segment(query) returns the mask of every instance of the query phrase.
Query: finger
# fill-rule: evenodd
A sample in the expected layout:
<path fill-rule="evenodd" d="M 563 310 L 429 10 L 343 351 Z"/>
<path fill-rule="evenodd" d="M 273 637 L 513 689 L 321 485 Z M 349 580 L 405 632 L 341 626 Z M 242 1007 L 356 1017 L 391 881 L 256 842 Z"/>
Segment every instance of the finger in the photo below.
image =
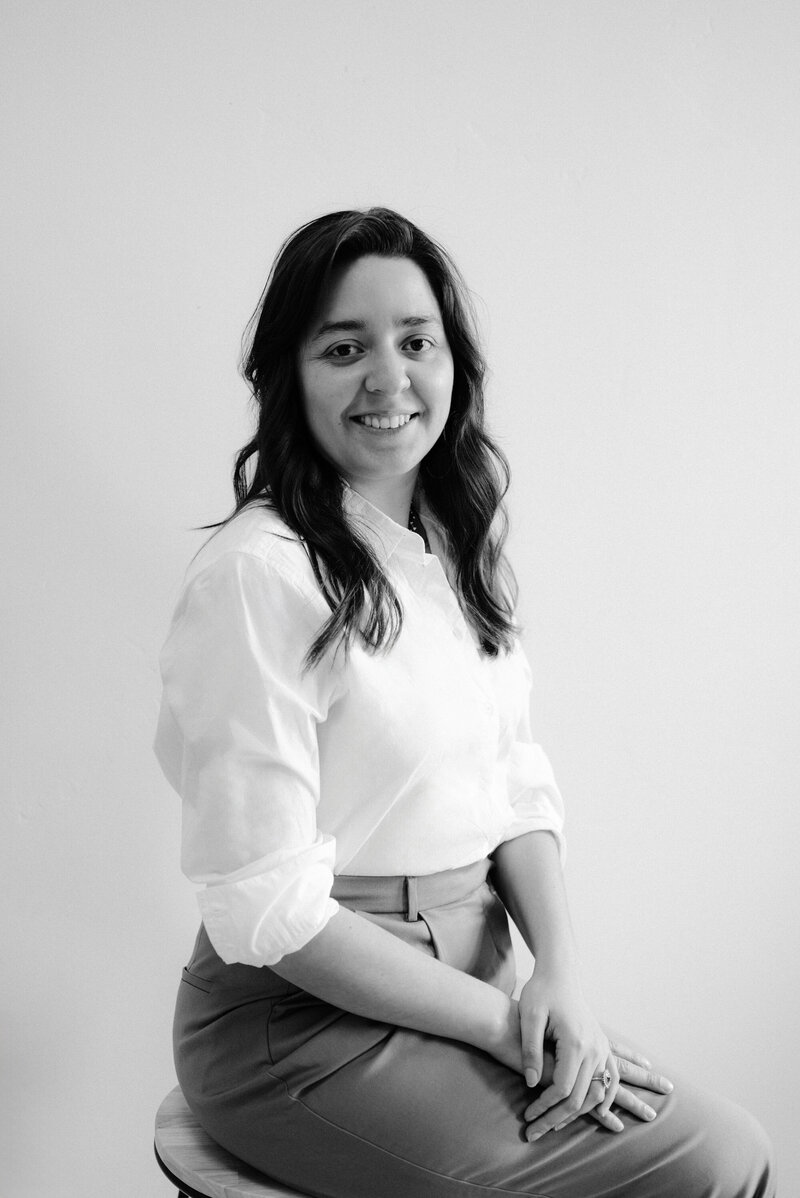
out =
<path fill-rule="evenodd" d="M 620 1086 L 617 1092 L 615 1100 L 617 1106 L 626 1110 L 640 1120 L 650 1122 L 657 1117 L 657 1111 L 624 1086 Z"/>
<path fill-rule="evenodd" d="M 589 1112 L 591 1117 L 608 1130 L 618 1134 L 624 1130 L 624 1125 L 621 1119 L 617 1115 L 610 1111 L 605 1111 L 600 1106 Z"/>
<path fill-rule="evenodd" d="M 534 1102 L 527 1107 L 524 1113 L 524 1120 L 529 1123 L 533 1122 L 551 1111 L 563 1101 L 565 1096 L 551 1084 L 538 1095 Z"/>
<path fill-rule="evenodd" d="M 615 1057 L 621 1081 L 628 1085 L 634 1085 L 658 1093 L 671 1093 L 674 1088 L 673 1083 L 667 1078 L 653 1071 L 634 1064 L 623 1057 Z"/>
<path fill-rule="evenodd" d="M 533 1088 L 538 1084 L 542 1074 L 545 1035 L 547 1024 L 547 1013 L 537 1012 L 529 1016 L 521 1016 L 520 1025 L 523 1069 L 527 1086 Z"/>
<path fill-rule="evenodd" d="M 555 1064 L 552 1082 L 552 1086 L 560 1099 L 567 1099 L 575 1089 L 579 1073 L 585 1064 L 583 1051 L 577 1041 L 566 1042 L 565 1038 L 560 1038 L 555 1045 Z M 581 1096 L 582 1101 L 591 1078 L 590 1069 Z"/>
<path fill-rule="evenodd" d="M 571 1121 L 574 1116 L 567 1106 L 567 1102 L 558 1102 L 537 1119 L 529 1124 L 525 1131 L 526 1139 L 530 1142 L 534 1142 L 550 1131 L 559 1129 Z"/>
<path fill-rule="evenodd" d="M 586 1061 L 579 1071 L 572 1092 L 561 1105 L 565 1112 L 564 1116 L 553 1130 L 561 1130 L 579 1116 L 594 1108 L 602 1099 L 604 1092 L 604 1088 L 602 1082 L 592 1077 L 591 1067 Z"/>
<path fill-rule="evenodd" d="M 549 1131 L 560 1131 L 580 1116 L 590 1113 L 594 1115 L 605 1090 L 601 1080 L 591 1079 L 586 1097 L 582 1104 L 576 1105 L 574 1094 L 562 1101 L 558 1102 L 541 1115 L 529 1121 L 525 1134 L 529 1142 L 536 1141 Z M 613 1131 L 623 1131 L 623 1125 L 616 1115 L 607 1112 L 599 1117 L 598 1121 Z M 537 1104 L 532 1104 L 524 1114 L 527 1122 L 530 1113 Z"/>
<path fill-rule="evenodd" d="M 606 1068 L 607 1068 L 611 1078 L 609 1086 L 605 1090 L 604 1096 L 598 1108 L 604 1114 L 608 1112 L 616 1097 L 620 1082 L 620 1077 L 617 1063 L 613 1055 L 609 1055 Z"/>
<path fill-rule="evenodd" d="M 601 1102 L 604 1094 L 604 1088 L 601 1081 L 579 1075 L 579 1080 L 575 1087 L 568 1095 L 564 1095 L 554 1084 L 547 1088 L 524 1112 L 523 1118 L 530 1126 L 535 1124 L 543 1130 L 554 1128 L 560 1129 L 579 1115 L 585 1113 Z"/>
<path fill-rule="evenodd" d="M 580 1116 L 591 1113 L 601 1105 L 606 1093 L 605 1087 L 601 1079 L 589 1077 L 589 1084 L 583 1102 L 578 1105 L 578 1097 L 583 1084 L 580 1076 L 572 1095 L 563 1105 L 569 1112 L 553 1130 L 559 1131 Z"/>
<path fill-rule="evenodd" d="M 603 1067 L 594 1065 L 591 1060 L 584 1060 L 579 1070 L 572 1093 L 567 1101 L 574 1112 L 573 1117 L 598 1105 L 602 1100 L 605 1090 L 602 1080 L 595 1076 Z"/>
<path fill-rule="evenodd" d="M 569 1070 L 563 1070 L 559 1078 L 557 1069 L 550 1085 L 541 1092 L 525 1112 L 526 1121 L 531 1122 L 539 1118 L 547 1112 L 566 1103 L 573 1090 L 573 1079 L 570 1075 Z"/>
<path fill-rule="evenodd" d="M 645 1069 L 651 1069 L 651 1062 L 645 1057 L 622 1042 L 618 1041 L 612 1041 L 610 1045 L 612 1053 L 625 1058 L 629 1061 Z"/>
<path fill-rule="evenodd" d="M 579 1113 L 586 1099 L 597 1059 L 595 1055 L 587 1059 L 579 1043 L 575 1040 L 569 1043 L 562 1037 L 555 1045 L 555 1066 L 551 1083 L 548 1088 L 541 1093 L 528 1109 L 529 1120 L 534 1120 L 558 1103 L 569 1103 L 568 1113 L 572 1115 Z M 591 1105 L 595 1106 L 602 1096 L 602 1091 Z"/>

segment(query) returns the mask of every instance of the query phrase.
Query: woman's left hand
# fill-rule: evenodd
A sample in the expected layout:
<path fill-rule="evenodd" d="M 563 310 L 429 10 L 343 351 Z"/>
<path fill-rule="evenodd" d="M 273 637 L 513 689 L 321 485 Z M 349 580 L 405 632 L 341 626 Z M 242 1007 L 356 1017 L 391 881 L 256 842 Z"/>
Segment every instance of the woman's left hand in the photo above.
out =
<path fill-rule="evenodd" d="M 642 1090 L 662 1095 L 668 1095 L 674 1088 L 670 1080 L 654 1071 L 649 1061 L 633 1050 L 617 1042 L 611 1042 L 612 1057 L 608 1067 L 613 1076 L 612 1061 L 615 1065 L 622 1083 L 618 1086 L 613 1100 L 617 1108 L 642 1121 L 649 1122 L 657 1117 L 657 1111 L 645 1101 L 641 1095 Z M 579 1115 L 588 1114 L 608 1130 L 618 1133 L 624 1130 L 624 1123 L 610 1109 L 610 1088 L 606 1098 L 594 1107 L 588 1098 L 584 1106 L 576 1115 L 564 1119 L 554 1115 L 555 1107 L 538 1116 L 536 1131 L 530 1138 L 539 1138 L 547 1131 L 561 1129 Z M 543 1083 L 548 1084 L 552 1074 L 552 1057 L 546 1051 Z M 536 1118 L 535 1102 L 524 1112 L 524 1119 Z"/>
<path fill-rule="evenodd" d="M 619 1071 L 608 1039 L 583 998 L 577 980 L 570 972 L 552 973 L 538 966 L 521 992 L 519 1006 L 523 1066 L 528 1086 L 544 1085 L 543 1090 L 525 1112 L 528 1140 L 534 1140 L 552 1128 L 562 1126 L 580 1114 L 593 1111 L 600 1122 L 611 1130 L 622 1130 L 622 1123 L 608 1110 L 615 1099 L 620 1082 Z M 552 1077 L 543 1076 L 545 1040 L 555 1056 Z M 607 1069 L 610 1075 L 609 1088 L 598 1077 Z"/>

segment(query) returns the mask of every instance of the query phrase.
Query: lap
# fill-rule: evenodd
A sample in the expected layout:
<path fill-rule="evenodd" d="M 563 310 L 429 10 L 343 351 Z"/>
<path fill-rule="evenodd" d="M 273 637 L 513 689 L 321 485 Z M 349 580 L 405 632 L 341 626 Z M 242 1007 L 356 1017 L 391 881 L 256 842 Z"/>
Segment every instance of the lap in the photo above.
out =
<path fill-rule="evenodd" d="M 175 1027 L 176 1065 L 185 1096 L 208 1132 L 229 1150 L 268 1175 L 322 1198 L 457 1198 L 511 1195 L 526 1198 L 766 1198 L 775 1191 L 769 1176 L 769 1146 L 759 1125 L 738 1106 L 695 1087 L 658 1061 L 654 1066 L 676 1083 L 672 1095 L 641 1094 L 659 1115 L 647 1124 L 619 1111 L 626 1129 L 616 1136 L 585 1116 L 529 1145 L 524 1136 L 523 1111 L 533 1096 L 521 1077 L 484 1053 L 465 1044 L 371 1021 L 339 1010 L 290 985 L 268 969 L 222 965 L 202 931 L 178 998 Z M 494 969 L 494 948 L 486 953 L 487 969 Z M 458 939 L 446 928 L 448 952 Z"/>
<path fill-rule="evenodd" d="M 741 1109 L 678 1078 L 672 1095 L 645 1095 L 659 1113 L 649 1125 L 621 1113 L 626 1131 L 615 1136 L 586 1116 L 530 1145 L 525 1139 L 522 1114 L 531 1096 L 522 1078 L 481 1052 L 463 1044 L 345 1016 L 328 1023 L 297 1051 L 271 1064 L 263 1061 L 260 1085 L 252 1073 L 247 1088 L 210 1115 L 210 1133 L 251 1164 L 278 1179 L 327 1198 L 451 1198 L 469 1195 L 514 1195 L 532 1198 L 674 1198 L 728 1198 L 771 1193 L 764 1176 L 768 1148 L 758 1125 Z"/>

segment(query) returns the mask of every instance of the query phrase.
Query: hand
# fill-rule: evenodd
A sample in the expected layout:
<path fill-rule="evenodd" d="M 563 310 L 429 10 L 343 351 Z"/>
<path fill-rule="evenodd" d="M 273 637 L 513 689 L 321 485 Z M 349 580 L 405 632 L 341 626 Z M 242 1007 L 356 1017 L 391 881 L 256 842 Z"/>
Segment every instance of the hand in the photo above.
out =
<path fill-rule="evenodd" d="M 607 1037 L 584 1001 L 574 975 L 570 971 L 550 972 L 539 966 L 523 989 L 519 1003 L 523 1067 L 528 1086 L 541 1085 L 546 1040 L 552 1045 L 555 1061 L 552 1078 L 524 1114 L 530 1125 L 526 1136 L 532 1141 L 554 1127 L 560 1127 L 579 1115 L 595 1108 L 603 1108 L 604 1123 L 613 1127 L 621 1122 L 607 1110 L 615 1099 L 620 1080 L 618 1068 Z M 611 1084 L 607 1091 L 596 1075 L 609 1069 Z"/>
<path fill-rule="evenodd" d="M 658 1113 L 629 1089 L 628 1085 L 656 1093 L 667 1094 L 673 1090 L 673 1084 L 669 1079 L 652 1071 L 651 1063 L 643 1056 L 618 1041 L 614 1041 L 610 1045 L 621 1081 L 628 1084 L 619 1086 L 613 1102 L 619 1107 L 626 1110 L 643 1121 L 652 1121 Z M 591 1112 L 592 1116 L 612 1130 L 624 1130 L 622 1125 L 618 1128 L 610 1125 L 604 1115 L 614 1121 L 615 1117 L 608 1109 L 612 1102 L 603 1102 Z"/>
<path fill-rule="evenodd" d="M 653 1121 L 657 1112 L 624 1085 L 619 1085 L 613 1098 L 609 1089 L 600 1103 L 593 1107 L 586 1102 L 583 1109 L 559 1122 L 552 1115 L 553 1108 L 544 1116 L 539 1118 L 537 1139 L 548 1130 L 559 1130 L 579 1115 L 588 1113 L 607 1129 L 616 1133 L 624 1131 L 624 1123 L 609 1110 L 611 1103 L 644 1121 Z M 628 1084 L 657 1093 L 667 1094 L 672 1091 L 673 1085 L 667 1078 L 653 1072 L 649 1061 L 622 1043 L 613 1042 L 610 1046 L 618 1077 Z M 525 1120 L 529 1119 L 532 1111 L 536 1118 L 535 1102 L 525 1112 Z"/>
<path fill-rule="evenodd" d="M 506 999 L 506 1004 L 499 1019 L 494 1023 L 491 1034 L 476 1044 L 516 1073 L 523 1075 L 524 1071 L 521 1036 L 519 1001 L 512 999 Z M 553 1054 L 548 1045 L 544 1047 L 541 1085 L 549 1084 L 554 1072 L 555 1062 Z"/>

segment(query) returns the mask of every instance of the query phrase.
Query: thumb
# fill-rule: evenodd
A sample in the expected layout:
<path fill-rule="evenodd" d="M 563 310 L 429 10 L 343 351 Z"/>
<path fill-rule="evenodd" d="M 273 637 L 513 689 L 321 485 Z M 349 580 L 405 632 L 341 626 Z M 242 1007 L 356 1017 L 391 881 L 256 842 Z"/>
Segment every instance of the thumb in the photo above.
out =
<path fill-rule="evenodd" d="M 542 1074 L 543 1065 L 544 1041 L 547 1022 L 547 1013 L 538 1011 L 527 1015 L 521 1014 L 520 1023 L 522 1058 L 522 1064 L 526 1082 L 529 1087 L 534 1087 L 538 1084 Z"/>

